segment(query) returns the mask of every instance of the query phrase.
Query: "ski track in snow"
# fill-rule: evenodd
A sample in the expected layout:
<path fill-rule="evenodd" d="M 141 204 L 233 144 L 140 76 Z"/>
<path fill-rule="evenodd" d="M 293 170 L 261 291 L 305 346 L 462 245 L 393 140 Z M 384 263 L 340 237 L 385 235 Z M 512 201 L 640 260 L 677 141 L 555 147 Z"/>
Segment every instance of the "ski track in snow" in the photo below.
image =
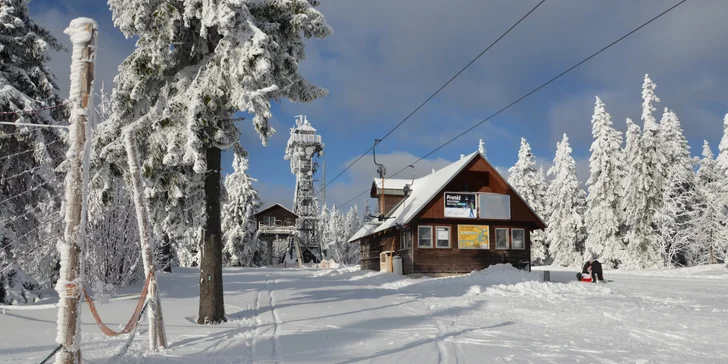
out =
<path fill-rule="evenodd" d="M 274 279 L 273 282 L 272 287 L 268 290 L 270 310 L 273 322 L 273 331 L 272 336 L 273 340 L 272 351 L 272 358 L 275 363 L 283 362 L 279 358 L 281 351 L 281 347 L 278 330 L 280 321 L 279 320 L 276 308 L 276 302 L 274 292 L 278 281 Z"/>
<path fill-rule="evenodd" d="M 251 362 L 255 362 L 256 356 L 256 352 L 255 348 L 257 344 L 258 339 L 261 335 L 261 331 L 262 321 L 260 316 L 261 296 L 262 292 L 268 284 L 270 280 L 266 280 L 263 288 L 257 291 L 256 296 L 254 300 L 254 322 L 253 335 L 249 346 L 249 350 Z"/>

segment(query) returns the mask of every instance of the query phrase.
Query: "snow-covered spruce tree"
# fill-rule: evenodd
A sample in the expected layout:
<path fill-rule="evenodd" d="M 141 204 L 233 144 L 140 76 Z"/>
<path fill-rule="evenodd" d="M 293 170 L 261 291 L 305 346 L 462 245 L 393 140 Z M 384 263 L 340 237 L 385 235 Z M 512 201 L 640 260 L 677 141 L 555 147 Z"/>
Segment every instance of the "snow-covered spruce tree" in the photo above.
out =
<path fill-rule="evenodd" d="M 162 2 L 150 2 L 146 0 L 108 0 L 114 22 L 127 37 L 139 36 L 135 51 L 121 64 L 116 87 L 113 121 L 100 137 L 99 144 L 105 146 L 103 157 L 115 163 L 122 160 L 123 149 L 119 138 L 121 130 L 126 124 L 133 124 L 141 137 L 145 176 L 153 178 L 152 187 L 159 191 L 181 190 L 180 172 L 174 169 L 191 165 L 196 175 L 204 176 L 205 206 L 205 235 L 200 258 L 201 278 L 198 323 L 214 323 L 225 321 L 222 282 L 222 255 L 220 205 L 221 183 L 221 150 L 230 147 L 240 138 L 232 117 L 235 112 L 244 111 L 253 115 L 252 121 L 264 144 L 274 131 L 267 122 L 271 116 L 269 99 L 288 99 L 295 102 L 309 102 L 326 95 L 327 91 L 305 81 L 299 73 L 298 64 L 304 57 L 304 38 L 328 36 L 333 32 L 317 9 L 318 1 L 264 0 L 247 1 L 235 0 L 206 1 L 202 0 L 173 0 Z M 186 175 L 189 180 L 197 177 Z"/>
<path fill-rule="evenodd" d="M 61 201 L 62 179 L 56 169 L 62 164 L 65 151 L 66 132 L 62 129 L 20 126 L 0 125 L 0 150 L 4 157 L 0 157 L 0 252 L 0 280 L 3 276 L 6 283 L 13 277 L 12 292 L 6 291 L 6 295 L 32 296 L 31 292 L 40 286 L 51 287 L 56 279 L 58 270 L 56 244 L 58 238 L 62 236 L 62 221 L 59 214 Z M 54 77 L 47 65 L 49 60 L 48 51 L 64 49 L 55 37 L 34 22 L 29 15 L 27 0 L 1 0 L 0 5 L 0 112 L 13 114 L 0 115 L 0 121 L 46 125 L 58 125 L 66 121 L 67 115 Z M 18 299 L 17 303 L 24 303 L 28 300 Z M 27 285 L 20 281 L 27 278 Z"/>
<path fill-rule="evenodd" d="M 589 160 L 590 166 L 590 176 L 586 183 L 588 192 L 586 199 L 586 209 L 584 213 L 584 221 L 586 228 L 586 236 L 584 252 L 584 259 L 596 253 L 604 265 L 608 267 L 615 268 L 621 260 L 622 250 L 622 244 L 618 234 L 620 225 L 618 206 L 619 200 L 621 161 L 621 135 L 612 125 L 611 116 L 607 113 L 605 104 L 597 96 L 591 122 L 593 141 L 590 148 L 591 155 Z"/>
<path fill-rule="evenodd" d="M 538 170 L 535 168 L 534 157 L 530 146 L 526 140 L 522 137 L 518 156 L 518 160 L 514 166 L 509 169 L 509 173 L 508 182 L 541 217 L 545 218 L 544 209 L 544 199 L 546 190 L 545 177 L 542 169 Z M 540 229 L 531 233 L 531 253 L 532 261 L 541 264 L 545 263 L 548 259 L 548 249 L 546 245 L 544 232 Z"/>
<path fill-rule="evenodd" d="M 697 174 L 700 202 L 697 206 L 697 215 L 693 224 L 697 237 L 694 244 L 690 245 L 689 256 L 689 262 L 694 265 L 699 264 L 710 264 L 717 263 L 719 259 L 726 260 L 726 242 L 728 238 L 728 229 L 724 223 L 728 217 L 724 208 L 728 200 L 728 193 L 725 182 L 725 176 L 720 172 L 708 142 L 704 141 L 702 157 L 699 163 L 699 168 Z"/>
<path fill-rule="evenodd" d="M 725 173 L 728 171 L 728 113 L 724 117 L 723 134 L 719 146 L 718 151 L 718 155 L 716 159 L 716 168 L 717 168 Z"/>
<path fill-rule="evenodd" d="M 343 253 L 341 250 L 342 245 L 341 243 L 345 236 L 346 232 L 346 222 L 345 215 L 341 214 L 334 204 L 328 214 L 328 224 L 327 231 L 328 233 L 327 240 L 324 240 L 325 245 L 328 252 L 328 256 L 335 261 L 339 263 L 343 263 Z"/>
<path fill-rule="evenodd" d="M 625 199 L 629 201 L 625 213 L 625 222 L 628 228 L 627 237 L 627 252 L 624 263 L 625 268 L 632 269 L 641 269 L 660 266 L 661 256 L 657 244 L 655 213 L 663 207 L 662 197 L 665 186 L 667 163 L 662 145 L 663 141 L 657 122 L 652 113 L 656 110 L 653 104 L 660 101 L 654 94 L 655 85 L 646 74 L 642 91 L 643 105 L 642 119 L 644 123 L 639 144 L 639 152 L 633 157 L 628 174 L 628 180 Z"/>
<path fill-rule="evenodd" d="M 349 209 L 345 219 L 346 227 L 345 233 L 340 243 L 340 250 L 342 253 L 342 263 L 349 265 L 359 264 L 359 258 L 360 258 L 358 245 L 354 244 L 349 244 L 348 240 L 361 228 L 362 224 L 359 215 L 358 205 L 355 205 Z"/>
<path fill-rule="evenodd" d="M 479 143 L 478 152 L 484 157 L 482 158 L 486 158 L 486 153 L 485 144 L 483 140 L 484 139 L 479 139 Z"/>
<path fill-rule="evenodd" d="M 234 148 L 233 166 L 234 172 L 226 177 L 224 183 L 227 198 L 222 207 L 222 222 L 224 246 L 223 251 L 225 264 L 235 266 L 251 266 L 254 255 L 260 248 L 258 239 L 255 238 L 255 219 L 253 215 L 260 205 L 258 194 L 252 184 L 258 180 L 251 178 L 247 173 L 248 165 L 247 152 L 237 143 Z"/>
<path fill-rule="evenodd" d="M 571 155 L 571 148 L 566 134 L 564 134 L 561 142 L 557 142 L 557 148 L 554 160 L 554 166 L 549 169 L 548 175 L 554 177 L 547 190 L 546 205 L 549 212 L 548 223 L 546 234 L 550 255 L 554 264 L 564 266 L 579 265 L 582 261 L 580 242 L 583 228 L 583 219 L 579 212 L 580 204 L 579 199 L 580 195 L 579 182 L 576 173 L 575 162 Z"/>
<path fill-rule="evenodd" d="M 696 237 L 692 226 L 696 212 L 695 208 L 698 204 L 696 189 L 696 175 L 694 171 L 694 162 L 690 155 L 690 149 L 676 114 L 666 108 L 659 126 L 662 139 L 661 147 L 667 159 L 666 168 L 666 183 L 662 196 L 662 208 L 655 212 L 655 221 L 657 229 L 657 244 L 661 257 L 661 265 L 666 267 L 685 264 L 686 249 Z"/>

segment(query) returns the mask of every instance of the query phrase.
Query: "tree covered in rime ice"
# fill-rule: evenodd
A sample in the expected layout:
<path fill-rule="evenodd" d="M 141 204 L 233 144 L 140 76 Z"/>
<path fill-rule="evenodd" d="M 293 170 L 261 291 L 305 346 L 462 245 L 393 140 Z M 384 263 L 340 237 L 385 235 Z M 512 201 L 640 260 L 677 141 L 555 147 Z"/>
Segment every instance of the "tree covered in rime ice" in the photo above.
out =
<path fill-rule="evenodd" d="M 726 177 L 720 170 L 707 141 L 704 141 L 702 157 L 699 163 L 699 168 L 697 173 L 699 201 L 696 217 L 693 223 L 696 234 L 699 234 L 694 244 L 690 245 L 688 256 L 689 264 L 713 264 L 726 259 L 726 253 L 728 237 L 728 229 L 725 224 L 728 216 L 724 207 L 728 199 L 728 190 L 726 186 Z"/>
<path fill-rule="evenodd" d="M 600 98 L 596 97 L 594 110 L 591 122 L 593 141 L 590 148 L 591 155 L 589 160 L 590 176 L 586 183 L 588 194 L 586 198 L 586 208 L 584 214 L 584 221 L 587 233 L 584 252 L 584 259 L 596 253 L 604 265 L 614 268 L 620 262 L 622 250 L 622 244 L 618 234 L 620 225 L 619 215 L 621 160 L 621 148 L 622 138 L 620 133 L 613 128 L 611 117 L 606 110 L 606 106 Z"/>
<path fill-rule="evenodd" d="M 485 144 L 482 138 L 481 140 L 480 138 L 479 143 L 478 152 L 484 157 L 482 158 L 486 158 L 486 153 Z"/>
<path fill-rule="evenodd" d="M 579 265 L 582 261 L 581 251 L 584 249 L 580 245 L 584 231 L 583 220 L 579 210 L 582 204 L 579 200 L 581 196 L 578 179 L 576 173 L 575 162 L 571 155 L 571 148 L 566 134 L 564 134 L 562 140 L 558 143 L 553 167 L 549 168 L 548 175 L 553 177 L 547 190 L 546 201 L 546 207 L 549 212 L 546 234 L 550 256 L 553 264 L 564 266 Z"/>
<path fill-rule="evenodd" d="M 696 175 L 694 171 L 694 162 L 690 155 L 690 148 L 685 138 L 677 115 L 666 107 L 659 127 L 661 138 L 661 147 L 666 158 L 666 178 L 662 196 L 662 206 L 655 214 L 655 222 L 657 229 L 657 246 L 661 256 L 660 264 L 665 267 L 686 263 L 684 259 L 687 247 L 697 239 L 696 232 L 692 226 L 696 212 L 695 207 L 699 203 L 696 188 Z"/>
<path fill-rule="evenodd" d="M 724 117 L 723 130 L 723 134 L 718 149 L 719 153 L 716 159 L 716 168 L 722 171 L 728 171 L 728 113 Z"/>
<path fill-rule="evenodd" d="M 660 101 L 654 94 L 655 85 L 646 74 L 642 94 L 643 101 L 642 108 L 642 119 L 644 123 L 640 140 L 638 154 L 627 157 L 631 159 L 625 198 L 628 202 L 625 214 L 625 222 L 628 230 L 626 235 L 627 247 L 627 254 L 624 261 L 625 268 L 634 269 L 640 269 L 659 266 L 661 258 L 657 238 L 655 215 L 663 206 L 662 200 L 666 177 L 665 173 L 667 161 L 662 146 L 662 137 L 656 120 L 652 114 L 656 110 L 653 104 Z"/>
<path fill-rule="evenodd" d="M 221 181 L 221 150 L 229 148 L 239 139 L 239 132 L 232 117 L 236 111 L 245 111 L 252 115 L 252 121 L 264 144 L 274 131 L 267 122 L 271 116 L 269 99 L 288 99 L 295 102 L 309 102 L 326 95 L 327 91 L 305 81 L 299 72 L 298 63 L 304 59 L 304 38 L 325 37 L 333 32 L 317 8 L 319 1 L 265 0 L 223 0 L 214 2 L 202 0 L 176 0 L 161 2 L 150 2 L 146 0 L 108 0 L 114 22 L 127 37 L 139 37 L 135 50 L 120 66 L 114 98 L 114 113 L 106 128 L 99 131 L 98 145 L 103 146 L 102 158 L 113 163 L 123 164 L 123 149 L 120 136 L 122 127 L 130 124 L 142 135 L 143 170 L 153 192 L 182 200 L 186 189 L 204 187 L 205 222 L 200 261 L 201 270 L 199 323 L 217 323 L 225 320 L 222 292 L 222 251 L 220 209 Z M 192 210 L 190 214 L 199 214 L 197 199 L 181 209 Z"/>
<path fill-rule="evenodd" d="M 84 248 L 84 267 L 85 281 L 94 288 L 95 298 L 113 296 L 120 287 L 126 287 L 144 278 L 139 240 L 139 233 L 135 208 L 128 190 L 129 184 L 123 178 L 119 177 L 106 181 L 111 185 L 107 188 L 89 188 L 87 229 L 86 230 L 88 244 Z M 89 118 L 91 127 L 95 129 L 110 117 L 112 110 L 111 96 L 106 92 L 102 83 L 93 117 Z"/>
<path fill-rule="evenodd" d="M 522 137 L 520 149 L 518 155 L 518 160 L 514 166 L 509 169 L 509 173 L 508 182 L 531 207 L 543 218 L 545 215 L 544 200 L 546 189 L 545 177 L 542 169 L 536 169 L 534 160 L 535 158 L 527 141 Z M 531 249 L 532 261 L 539 263 L 543 263 L 547 261 L 548 257 L 548 252 L 543 231 L 539 230 L 531 233 Z"/>
<path fill-rule="evenodd" d="M 350 208 L 346 216 L 346 221 L 345 219 L 346 226 L 345 235 L 341 245 L 342 257 L 342 263 L 349 265 L 358 264 L 360 256 L 358 244 L 349 244 L 348 241 L 362 226 L 357 205 Z"/>
<path fill-rule="evenodd" d="M 60 214 L 62 179 L 57 170 L 63 161 L 67 136 L 63 129 L 4 125 L 0 125 L 0 238 L 0 282 L 4 282 L 6 297 L 18 297 L 16 303 L 26 303 L 24 296 L 30 297 L 37 286 L 52 287 L 58 272 L 56 247 L 57 239 L 62 237 L 62 220 Z M 48 50 L 64 50 L 57 39 L 30 18 L 27 0 L 3 0 L 0 6 L 0 112 L 7 113 L 0 116 L 0 121 L 46 125 L 64 124 L 67 118 L 54 76 L 48 67 Z"/>
<path fill-rule="evenodd" d="M 236 266 L 251 266 L 255 253 L 264 248 L 256 237 L 256 223 L 254 215 L 260 205 L 258 193 L 253 187 L 253 183 L 257 181 L 247 174 L 248 165 L 247 152 L 237 144 L 234 150 L 233 166 L 234 172 L 226 177 L 224 183 L 227 197 L 222 208 L 222 222 L 224 246 L 223 250 L 225 262 L 229 265 Z"/>

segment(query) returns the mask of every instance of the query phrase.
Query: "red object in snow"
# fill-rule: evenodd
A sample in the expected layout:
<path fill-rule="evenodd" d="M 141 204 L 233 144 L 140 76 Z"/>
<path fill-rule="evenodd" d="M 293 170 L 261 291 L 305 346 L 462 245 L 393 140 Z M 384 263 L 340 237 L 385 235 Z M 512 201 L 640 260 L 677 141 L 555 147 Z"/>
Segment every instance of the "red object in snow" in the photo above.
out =
<path fill-rule="evenodd" d="M 592 280 L 591 276 L 583 276 L 581 280 L 581 282 L 592 282 Z"/>

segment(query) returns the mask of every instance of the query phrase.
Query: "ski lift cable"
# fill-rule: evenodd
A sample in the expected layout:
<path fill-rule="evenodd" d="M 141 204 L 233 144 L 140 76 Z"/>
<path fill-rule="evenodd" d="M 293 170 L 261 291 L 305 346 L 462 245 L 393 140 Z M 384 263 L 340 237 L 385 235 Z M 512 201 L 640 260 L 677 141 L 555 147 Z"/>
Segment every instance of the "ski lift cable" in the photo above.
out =
<path fill-rule="evenodd" d="M 381 138 L 378 140 L 382 141 L 392 134 L 396 130 L 409 119 L 425 105 L 430 101 L 459 76 L 482 56 L 487 52 L 531 14 L 546 1 L 542 0 L 502 34 L 486 48 L 460 70 L 423 102 L 415 109 L 411 112 L 401 121 Z M 372 151 L 373 147 L 371 147 L 363 153 L 346 167 L 324 186 L 325 189 L 362 158 Z"/>

